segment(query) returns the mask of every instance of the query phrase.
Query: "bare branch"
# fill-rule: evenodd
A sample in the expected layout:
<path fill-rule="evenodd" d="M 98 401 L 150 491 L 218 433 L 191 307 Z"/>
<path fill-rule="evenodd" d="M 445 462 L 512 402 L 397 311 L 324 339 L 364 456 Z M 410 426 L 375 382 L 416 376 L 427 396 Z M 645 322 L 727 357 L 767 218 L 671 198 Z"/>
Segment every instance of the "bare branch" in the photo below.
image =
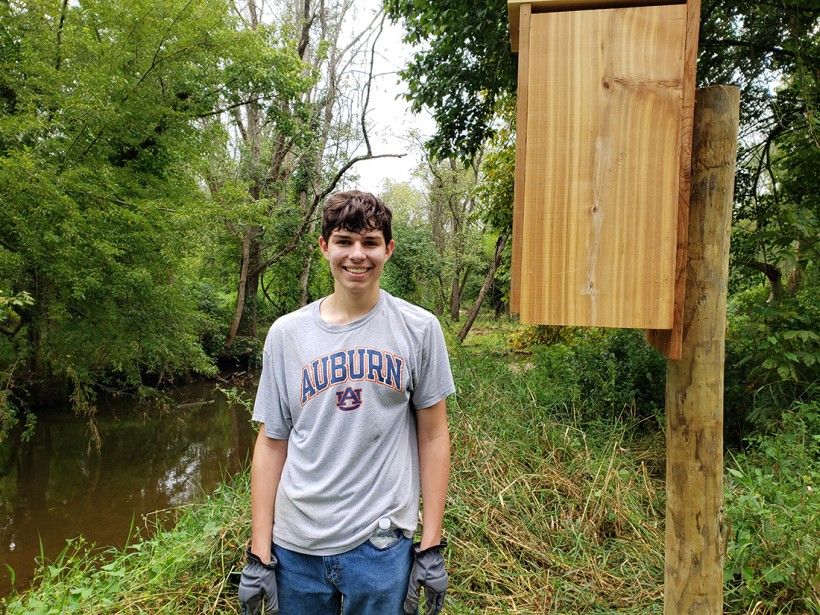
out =
<path fill-rule="evenodd" d="M 238 6 L 235 0 L 232 0 L 231 4 L 233 9 L 237 16 L 241 21 L 246 28 L 250 29 L 250 24 L 244 16 Z"/>
<path fill-rule="evenodd" d="M 262 99 L 258 98 L 254 98 L 252 99 L 244 100 L 228 106 L 205 113 L 198 114 L 193 117 L 199 119 L 205 118 L 221 114 L 221 113 L 233 110 L 245 105 L 252 103 L 257 103 Z"/>
<path fill-rule="evenodd" d="M 752 269 L 762 272 L 770 282 L 772 289 L 772 294 L 774 298 L 779 298 L 783 296 L 784 292 L 784 288 L 782 282 L 782 273 L 778 267 L 769 263 L 757 261 L 747 261 L 744 264 Z"/>
<path fill-rule="evenodd" d="M 300 38 L 297 49 L 297 52 L 300 59 L 304 60 L 306 51 L 308 47 L 310 38 L 309 36 L 312 25 L 316 17 L 316 14 L 310 15 L 310 0 L 304 0 L 303 11 L 303 20 Z"/>
<path fill-rule="evenodd" d="M 364 155 L 355 157 L 342 166 L 325 189 L 319 194 L 315 196 L 310 206 L 306 212 L 300 225 L 289 242 L 268 259 L 257 266 L 253 273 L 259 273 L 272 265 L 281 258 L 297 248 L 310 224 L 312 218 L 317 209 L 320 202 L 325 198 L 334 190 L 343 176 L 352 166 L 361 161 L 382 158 L 401 158 L 406 154 L 383 154 L 381 155 Z"/>
<path fill-rule="evenodd" d="M 373 72 L 375 56 L 375 47 L 382 33 L 385 17 L 382 16 L 378 31 L 375 37 L 371 48 L 371 56 L 369 73 L 365 89 L 365 97 L 361 117 L 361 122 L 362 132 L 368 154 L 372 154 L 372 149 L 367 132 L 366 121 L 366 115 L 369 103 L 373 78 Z"/>
<path fill-rule="evenodd" d="M 239 107 L 231 109 L 235 122 L 236 126 L 240 133 L 243 143 L 247 144 L 248 140 L 248 135 L 245 129 L 243 119 L 240 112 Z"/>

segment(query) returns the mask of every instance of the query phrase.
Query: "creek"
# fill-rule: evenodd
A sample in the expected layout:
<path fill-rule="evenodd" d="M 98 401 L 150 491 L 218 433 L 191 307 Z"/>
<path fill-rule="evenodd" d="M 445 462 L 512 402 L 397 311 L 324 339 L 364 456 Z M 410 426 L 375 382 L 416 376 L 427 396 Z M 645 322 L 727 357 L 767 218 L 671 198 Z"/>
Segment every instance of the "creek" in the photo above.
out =
<path fill-rule="evenodd" d="M 171 393 L 172 401 L 167 408 L 120 399 L 109 402 L 98 410 L 93 420 L 77 416 L 65 407 L 38 413 L 35 432 L 28 441 L 22 441 L 18 432 L 0 444 L 0 565 L 0 596 L 27 588 L 33 577 L 36 559 L 42 553 L 51 561 L 65 546 L 65 540 L 80 535 L 98 547 L 123 547 L 134 526 L 145 536 L 146 514 L 184 505 L 209 492 L 248 465 L 254 432 L 245 408 L 230 406 L 213 383 L 198 383 L 181 387 Z M 14 583 L 7 566 L 14 569 Z"/>

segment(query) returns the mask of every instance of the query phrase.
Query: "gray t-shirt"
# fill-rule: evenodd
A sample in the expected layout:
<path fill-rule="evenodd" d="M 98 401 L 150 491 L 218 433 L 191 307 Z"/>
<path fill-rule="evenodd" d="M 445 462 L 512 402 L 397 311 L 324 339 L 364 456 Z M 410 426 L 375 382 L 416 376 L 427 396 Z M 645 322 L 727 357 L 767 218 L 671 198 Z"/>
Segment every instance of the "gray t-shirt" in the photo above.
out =
<path fill-rule="evenodd" d="M 417 529 L 419 506 L 419 462 L 414 410 L 428 408 L 455 391 L 443 335 L 437 319 L 430 313 L 382 290 L 377 305 L 363 318 L 344 325 L 331 325 L 321 320 L 318 301 L 278 319 L 271 327 L 264 345 L 262 370 L 252 420 L 263 422 L 267 437 L 288 440 L 288 453 L 277 492 L 273 536 L 276 544 L 301 553 L 331 555 L 351 550 L 369 538 L 383 516 L 410 536 Z"/>

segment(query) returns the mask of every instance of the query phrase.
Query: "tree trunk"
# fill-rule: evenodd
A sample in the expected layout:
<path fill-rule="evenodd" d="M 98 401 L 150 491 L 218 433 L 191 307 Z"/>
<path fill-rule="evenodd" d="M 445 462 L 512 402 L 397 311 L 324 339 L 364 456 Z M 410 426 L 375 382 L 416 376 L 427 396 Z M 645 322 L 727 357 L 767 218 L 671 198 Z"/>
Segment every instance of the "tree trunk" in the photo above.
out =
<path fill-rule="evenodd" d="M 34 282 L 32 290 L 32 295 L 34 302 L 30 307 L 30 319 L 27 325 L 27 339 L 29 350 L 25 379 L 28 383 L 34 405 L 39 406 L 47 405 L 55 401 L 55 391 L 62 386 L 65 382 L 58 383 L 56 378 L 52 375 L 53 370 L 51 366 L 46 364 L 45 356 L 48 340 L 48 332 L 50 320 L 50 310 L 54 294 L 52 282 L 39 274 L 38 270 L 31 270 L 30 277 Z"/>
<path fill-rule="evenodd" d="M 309 288 L 309 284 L 313 255 L 313 250 L 311 249 L 307 254 L 300 277 L 300 287 L 301 291 L 300 302 L 300 307 L 304 307 L 310 301 Z"/>
<path fill-rule="evenodd" d="M 739 92 L 737 87 L 718 86 L 698 90 L 695 109 L 686 288 L 683 315 L 683 333 L 681 359 L 667 361 L 665 414 L 667 427 L 665 566 L 664 612 L 670 615 L 680 613 L 721 614 L 723 606 L 722 592 L 724 547 L 723 502 L 723 429 L 724 355 L 730 231 L 738 128 Z"/>
<path fill-rule="evenodd" d="M 259 237 L 261 233 L 261 228 L 254 228 L 249 254 L 250 259 L 246 284 L 244 314 L 238 331 L 240 335 L 256 338 L 258 325 L 258 294 L 261 276 L 265 272 L 259 266 L 261 260 L 262 246 Z"/>
<path fill-rule="evenodd" d="M 507 233 L 505 232 L 498 237 L 493 261 L 484 281 L 474 305 L 468 316 L 467 320 L 458 335 L 459 341 L 463 343 L 471 328 L 478 314 L 487 294 L 493 283 L 497 269 L 501 261 L 502 255 L 507 239 Z"/>
<path fill-rule="evenodd" d="M 256 241 L 257 229 L 254 227 L 246 230 L 243 240 L 243 245 L 240 274 L 240 277 L 237 290 L 237 296 L 234 317 L 225 342 L 225 348 L 230 349 L 239 331 L 246 309 L 246 301 L 248 296 L 249 286 L 249 280 L 255 280 L 258 288 L 259 273 L 249 276 L 253 252 L 258 254 L 258 244 Z M 252 244 L 257 243 L 256 247 Z"/>
<path fill-rule="evenodd" d="M 460 310 L 462 287 L 461 289 L 459 272 L 456 270 L 453 274 L 452 278 L 450 298 L 450 317 L 453 322 L 458 322 L 460 318 Z"/>

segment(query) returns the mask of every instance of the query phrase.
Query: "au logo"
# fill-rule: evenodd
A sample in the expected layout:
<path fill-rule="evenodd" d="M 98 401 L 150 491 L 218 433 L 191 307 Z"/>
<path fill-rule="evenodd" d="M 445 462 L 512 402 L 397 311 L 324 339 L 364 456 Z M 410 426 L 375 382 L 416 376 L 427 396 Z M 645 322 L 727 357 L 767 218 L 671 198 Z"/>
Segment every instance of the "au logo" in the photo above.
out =
<path fill-rule="evenodd" d="M 358 409 L 362 405 L 361 388 L 354 389 L 351 387 L 347 387 L 342 391 L 336 391 L 337 402 L 337 406 L 340 410 L 349 411 Z"/>

